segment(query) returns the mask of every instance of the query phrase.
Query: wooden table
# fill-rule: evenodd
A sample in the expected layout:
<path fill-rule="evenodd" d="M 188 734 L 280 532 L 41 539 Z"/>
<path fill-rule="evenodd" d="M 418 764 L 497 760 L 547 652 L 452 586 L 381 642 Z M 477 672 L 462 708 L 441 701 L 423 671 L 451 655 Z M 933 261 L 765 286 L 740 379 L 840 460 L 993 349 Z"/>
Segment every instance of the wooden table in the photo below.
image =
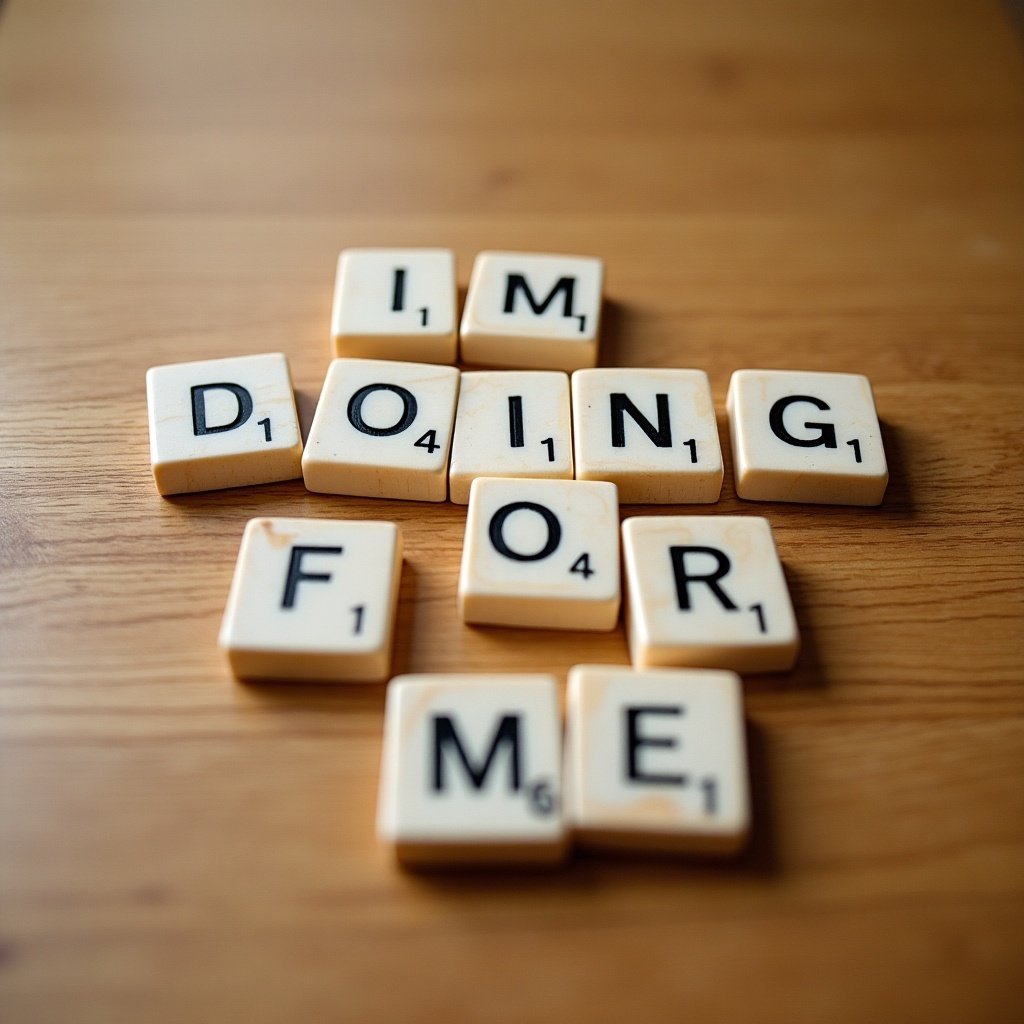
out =
<path fill-rule="evenodd" d="M 11 0 L 0 18 L 0 341 L 3 353 L 0 490 L 0 1018 L 13 1022 L 432 1020 L 899 1022 L 1019 1021 L 1024 1013 L 1024 639 L 1022 635 L 1024 360 L 1024 70 L 1010 15 L 994 2 L 587 4 L 66 2 Z M 149 470 L 143 371 L 160 363 L 279 350 L 289 355 L 307 427 L 326 368 L 333 264 L 339 248 L 364 244 L 453 246 L 464 286 L 474 253 L 486 247 L 592 253 L 607 261 L 603 365 L 704 367 L 720 408 L 734 368 L 775 367 L 864 372 L 874 383 L 893 478 L 881 509 L 755 505 L 736 500 L 729 472 L 718 512 L 768 514 L 776 532 L 806 644 L 794 673 L 746 680 L 756 825 L 751 850 L 733 865 L 581 856 L 558 872 L 411 876 L 394 869 L 372 834 L 384 687 L 241 686 L 230 679 L 215 642 L 242 526 L 253 514 L 393 518 L 407 535 L 395 671 L 566 670 L 577 661 L 627 662 L 622 630 L 595 636 L 463 627 L 454 607 L 463 508 L 310 495 L 300 482 L 162 500 Z"/>

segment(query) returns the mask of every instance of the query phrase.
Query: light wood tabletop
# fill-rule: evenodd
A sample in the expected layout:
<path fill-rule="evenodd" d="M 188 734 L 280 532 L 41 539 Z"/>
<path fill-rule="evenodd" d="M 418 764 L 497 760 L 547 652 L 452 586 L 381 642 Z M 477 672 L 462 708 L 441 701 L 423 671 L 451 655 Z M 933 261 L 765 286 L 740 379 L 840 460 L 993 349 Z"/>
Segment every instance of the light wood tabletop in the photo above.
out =
<path fill-rule="evenodd" d="M 985 1022 L 1024 1020 L 1024 446 L 1024 62 L 1010 9 L 982 0 L 515 4 L 10 0 L 0 13 L 0 1011 L 5 1022 L 540 1020 L 574 1021 Z M 709 372 L 726 455 L 726 486 L 717 506 L 622 510 L 765 514 L 773 525 L 805 644 L 795 671 L 744 679 L 755 828 L 749 849 L 734 862 L 578 855 L 554 872 L 403 873 L 374 839 L 384 685 L 241 685 L 230 677 L 216 640 L 243 526 L 254 515 L 393 519 L 406 534 L 394 672 L 566 671 L 577 662 L 628 663 L 623 627 L 600 635 L 463 626 L 455 608 L 464 507 L 314 495 L 297 482 L 161 499 L 149 467 L 144 370 L 156 364 L 273 351 L 287 353 L 307 430 L 327 366 L 334 263 L 342 247 L 450 246 L 464 290 L 474 254 L 486 248 L 592 254 L 607 265 L 601 366 L 696 367 Z M 739 367 L 862 372 L 874 387 L 892 479 L 881 507 L 855 508 L 743 502 L 735 497 L 723 408 L 729 377 Z"/>

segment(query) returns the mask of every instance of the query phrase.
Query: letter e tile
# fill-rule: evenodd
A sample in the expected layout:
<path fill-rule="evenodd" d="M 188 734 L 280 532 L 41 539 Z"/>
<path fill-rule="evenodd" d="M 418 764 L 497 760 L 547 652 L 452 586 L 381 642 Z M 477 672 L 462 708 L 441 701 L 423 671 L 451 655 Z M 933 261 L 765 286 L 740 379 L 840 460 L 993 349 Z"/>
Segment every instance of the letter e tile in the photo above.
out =
<path fill-rule="evenodd" d="M 654 669 L 640 672 L 615 666 L 581 665 L 570 670 L 568 686 L 566 753 L 566 816 L 575 840 L 582 846 L 653 851 L 730 854 L 738 851 L 748 837 L 750 812 L 741 687 L 739 677 L 732 672 Z"/>

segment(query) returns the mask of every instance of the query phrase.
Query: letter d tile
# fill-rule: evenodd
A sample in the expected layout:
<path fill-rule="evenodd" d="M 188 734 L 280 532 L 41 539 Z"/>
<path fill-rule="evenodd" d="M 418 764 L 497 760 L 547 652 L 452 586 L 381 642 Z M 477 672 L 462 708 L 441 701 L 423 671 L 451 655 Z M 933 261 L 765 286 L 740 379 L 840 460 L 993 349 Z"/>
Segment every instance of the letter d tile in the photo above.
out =
<path fill-rule="evenodd" d="M 302 442 L 287 361 L 283 354 L 277 353 L 151 367 L 146 374 L 152 467 L 158 491 L 165 495 L 251 485 L 294 479 L 301 476 Z"/>

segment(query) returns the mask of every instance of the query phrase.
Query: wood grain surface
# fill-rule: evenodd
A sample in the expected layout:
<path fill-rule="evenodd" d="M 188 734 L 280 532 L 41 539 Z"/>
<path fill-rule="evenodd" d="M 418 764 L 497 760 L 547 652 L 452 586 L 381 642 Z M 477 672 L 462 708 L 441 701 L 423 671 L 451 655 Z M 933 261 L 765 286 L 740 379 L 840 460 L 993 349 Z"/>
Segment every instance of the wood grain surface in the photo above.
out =
<path fill-rule="evenodd" d="M 11 0 L 0 14 L 0 1009 L 4 1022 L 561 1021 L 1008 1022 L 1024 1019 L 1024 443 L 1024 63 L 1009 10 L 981 0 L 499 4 Z M 602 636 L 463 627 L 454 606 L 464 508 L 310 495 L 299 482 L 162 500 L 149 473 L 144 370 L 160 363 L 279 350 L 289 356 L 307 429 L 326 368 L 334 259 L 343 246 L 396 244 L 454 247 L 464 288 L 475 251 L 502 248 L 598 254 L 608 269 L 601 364 L 705 368 L 720 409 L 734 368 L 769 367 L 862 372 L 873 380 L 892 477 L 878 510 L 738 502 L 728 473 L 719 512 L 766 514 L 774 527 L 806 644 L 795 672 L 745 680 L 755 818 L 753 845 L 735 864 L 581 856 L 554 873 L 401 874 L 375 844 L 373 828 L 384 687 L 243 686 L 231 681 L 215 642 L 243 523 L 256 514 L 390 518 L 402 524 L 406 546 L 395 671 L 550 670 L 560 678 L 577 661 L 627 662 L 622 628 Z"/>

